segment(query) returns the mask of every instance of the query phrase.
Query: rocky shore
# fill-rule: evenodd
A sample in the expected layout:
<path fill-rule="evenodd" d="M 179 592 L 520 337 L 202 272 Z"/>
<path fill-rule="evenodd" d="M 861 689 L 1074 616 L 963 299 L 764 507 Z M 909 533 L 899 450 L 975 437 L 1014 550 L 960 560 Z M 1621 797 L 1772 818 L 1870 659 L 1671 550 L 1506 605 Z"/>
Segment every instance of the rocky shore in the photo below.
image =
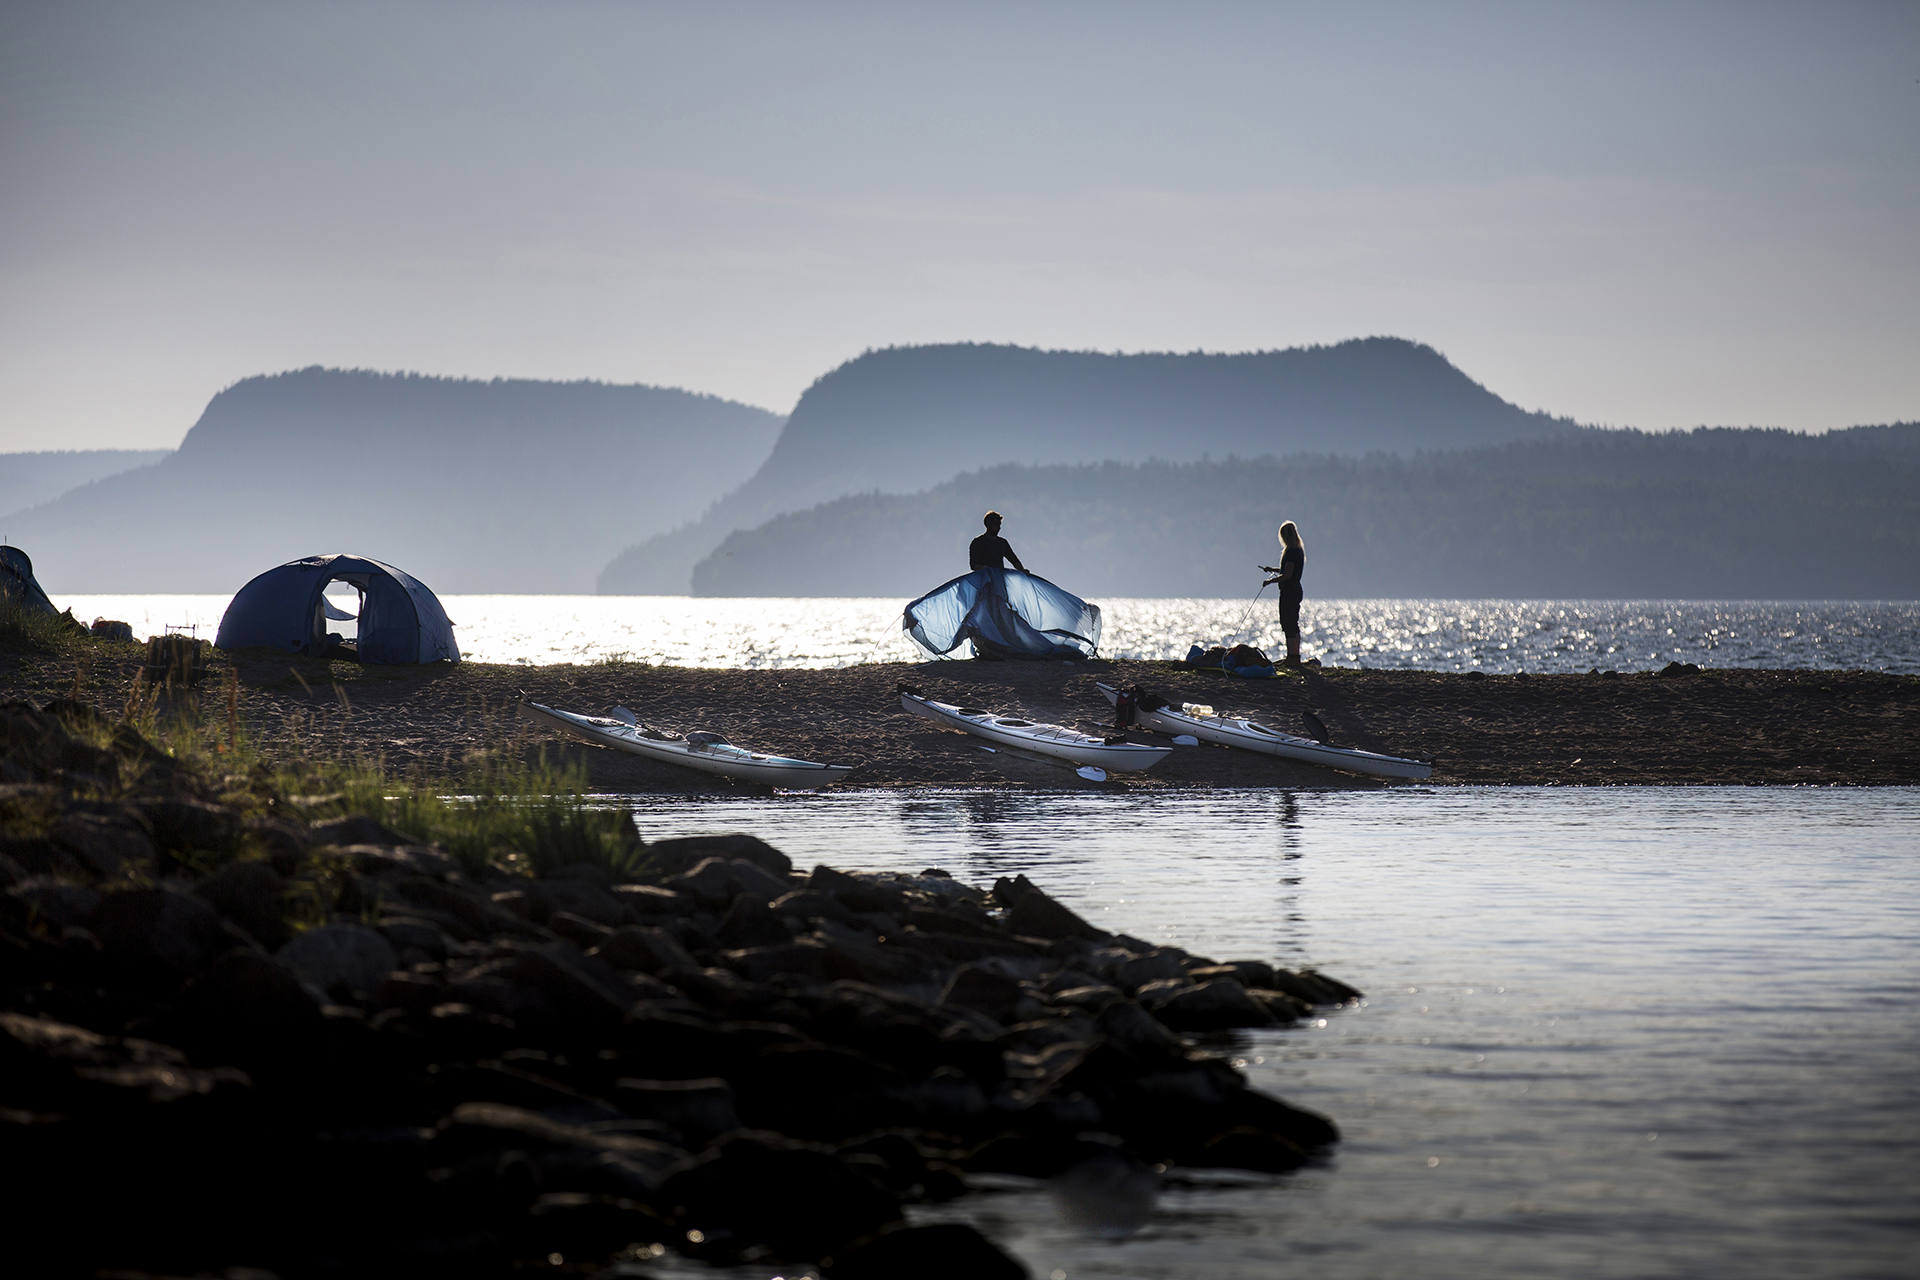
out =
<path fill-rule="evenodd" d="M 718 1262 L 790 1260 L 837 1278 L 1019 1277 L 1025 1270 L 968 1226 L 908 1226 L 908 1206 L 956 1198 L 983 1173 L 1054 1179 L 1083 1222 L 1120 1227 L 1169 1165 L 1286 1172 L 1338 1139 L 1332 1122 L 1251 1090 L 1219 1049 L 1235 1029 L 1279 1026 L 1360 994 L 1325 975 L 1197 956 L 1098 930 L 1021 876 L 974 888 L 933 869 L 908 877 L 799 867 L 751 835 L 692 834 L 549 869 L 545 879 L 507 873 L 515 850 L 495 850 L 483 864 L 319 797 L 286 794 L 267 765 L 222 774 L 218 754 L 173 756 L 82 700 L 0 706 L 0 1117 L 13 1265 L 32 1275 L 462 1276 L 529 1271 L 638 1275 L 668 1250 Z M 422 673 L 396 687 L 445 693 L 452 673 Z"/>
<path fill-rule="evenodd" d="M 217 656 L 240 680 L 239 714 L 251 739 L 269 750 L 375 755 L 394 768 L 447 768 L 469 752 L 513 744 L 587 762 L 595 787 L 608 792 L 725 793 L 732 783 L 535 732 L 513 714 L 520 696 L 594 715 L 622 703 L 651 723 L 675 730 L 710 729 L 757 750 L 856 767 L 846 787 L 1131 788 L 1276 786 L 1306 789 L 1395 785 L 1219 747 L 1186 747 L 1150 772 L 1089 784 L 1061 765 L 998 752 L 901 711 L 895 689 L 910 682 L 931 697 L 1079 727 L 1110 724 L 1111 713 L 1095 682 L 1146 687 L 1174 701 L 1203 702 L 1298 733 L 1310 710 L 1342 745 L 1437 760 L 1431 785 L 1908 785 L 1920 782 L 1920 677 L 1856 671 L 1677 668 L 1666 673 L 1515 675 L 1327 669 L 1285 679 L 1249 681 L 1161 662 L 875 664 L 832 670 L 729 670 L 638 665 L 374 667 L 242 652 Z M 137 658 L 0 657 L 0 695 L 35 701 L 70 695 L 117 715 L 138 665 Z"/>

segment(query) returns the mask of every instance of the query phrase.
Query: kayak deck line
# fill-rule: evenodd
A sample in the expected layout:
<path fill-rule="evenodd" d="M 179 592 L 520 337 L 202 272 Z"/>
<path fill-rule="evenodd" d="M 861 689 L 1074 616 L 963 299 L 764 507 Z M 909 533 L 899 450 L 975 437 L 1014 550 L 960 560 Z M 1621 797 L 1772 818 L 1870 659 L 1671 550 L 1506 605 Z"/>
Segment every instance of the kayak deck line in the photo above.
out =
<path fill-rule="evenodd" d="M 645 725 L 623 707 L 606 717 L 579 715 L 525 700 L 518 704 L 519 715 L 592 744 L 720 776 L 789 788 L 812 789 L 836 783 L 853 771 L 853 766 L 839 766 L 756 752 L 728 741 L 723 735 L 706 730 L 676 735 Z"/>
<path fill-rule="evenodd" d="M 1432 776 L 1433 762 L 1387 755 L 1354 748 L 1343 748 L 1286 733 L 1250 719 L 1213 714 L 1194 714 L 1168 706 L 1151 710 L 1135 709 L 1135 721 L 1163 732 L 1189 735 L 1215 744 L 1241 748 L 1322 767 L 1373 776 L 1419 780 Z M 1121 692 L 1112 686 L 1096 684 L 1109 703 L 1117 705 Z"/>
<path fill-rule="evenodd" d="M 900 690 L 902 709 L 960 731 L 970 733 L 1011 748 L 1020 748 L 1095 768 L 1122 771 L 1142 771 L 1153 767 L 1172 754 L 1171 749 L 1090 735 L 1064 726 L 1033 721 L 1019 716 L 1001 716 L 984 709 L 943 704 L 907 689 Z"/>

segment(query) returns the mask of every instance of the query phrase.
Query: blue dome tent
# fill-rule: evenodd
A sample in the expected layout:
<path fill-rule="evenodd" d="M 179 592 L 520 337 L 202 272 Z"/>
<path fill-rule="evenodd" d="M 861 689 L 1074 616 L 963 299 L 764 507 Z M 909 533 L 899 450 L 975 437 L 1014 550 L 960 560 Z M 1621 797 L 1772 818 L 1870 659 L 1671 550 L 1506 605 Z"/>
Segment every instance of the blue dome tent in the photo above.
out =
<path fill-rule="evenodd" d="M 364 557 L 336 554 L 305 558 L 279 566 L 250 580 L 225 610 L 215 643 L 218 648 L 273 647 L 314 656 L 356 656 L 362 663 L 394 665 L 461 660 L 451 624 L 434 593 L 416 579 L 391 566 Z M 327 621 L 355 619 L 356 615 L 336 609 L 324 596 L 325 587 L 335 581 L 350 583 L 361 593 L 356 640 L 350 643 L 328 634 Z"/>

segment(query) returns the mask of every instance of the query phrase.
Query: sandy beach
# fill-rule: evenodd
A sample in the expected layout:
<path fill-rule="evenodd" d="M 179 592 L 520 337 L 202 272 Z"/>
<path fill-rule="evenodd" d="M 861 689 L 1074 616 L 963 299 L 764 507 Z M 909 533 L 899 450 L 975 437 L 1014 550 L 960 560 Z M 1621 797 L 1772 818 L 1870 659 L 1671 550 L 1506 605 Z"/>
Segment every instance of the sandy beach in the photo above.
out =
<path fill-rule="evenodd" d="M 1920 783 L 1920 678 L 1859 671 L 1710 669 L 1694 673 L 1500 676 L 1330 668 L 1284 679 L 1242 680 L 1162 662 L 872 664 L 829 670 L 736 670 L 638 665 L 367 667 L 252 652 L 217 655 L 215 664 L 239 670 L 242 716 L 256 741 L 271 748 L 378 756 L 395 768 L 453 766 L 471 752 L 502 746 L 586 760 L 595 789 L 613 792 L 724 793 L 737 784 L 566 740 L 519 720 L 513 708 L 522 697 L 593 715 L 620 704 L 663 729 L 710 729 L 757 750 L 856 767 L 843 786 L 1136 789 L 1244 787 L 1335 788 L 1398 785 L 1218 747 L 1184 747 L 1151 772 L 1086 783 L 1065 764 L 984 751 L 980 742 L 901 711 L 896 690 L 905 682 L 931 697 L 1081 728 L 1109 725 L 1112 714 L 1094 684 L 1139 685 L 1173 701 L 1203 702 L 1298 733 L 1305 709 L 1322 719 L 1336 744 L 1437 761 L 1431 785 L 1895 785 Z M 40 701 L 69 693 L 78 674 L 83 698 L 111 716 L 123 706 L 137 663 L 102 660 L 76 671 L 71 662 L 17 657 L 2 677 L 8 697 Z M 223 676 L 217 668 L 199 688 L 209 701 Z"/>

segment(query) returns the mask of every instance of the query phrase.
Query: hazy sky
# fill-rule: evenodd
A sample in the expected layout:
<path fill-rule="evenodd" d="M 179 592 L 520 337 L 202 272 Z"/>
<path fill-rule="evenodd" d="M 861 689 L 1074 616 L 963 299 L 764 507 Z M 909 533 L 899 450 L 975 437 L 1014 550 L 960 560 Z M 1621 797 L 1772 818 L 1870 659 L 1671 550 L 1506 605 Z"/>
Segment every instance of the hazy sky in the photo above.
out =
<path fill-rule="evenodd" d="M 1428 342 L 1506 399 L 1588 422 L 1656 428 L 1706 423 L 1821 428 L 1920 417 L 1920 3 L 1880 4 L 952 4 L 22 3 L 0 0 L 0 450 L 175 445 L 212 393 L 243 376 L 309 365 L 672 384 L 786 411 L 813 378 L 870 346 L 963 339 L 1106 350 L 1255 350 L 1386 333 Z"/>

